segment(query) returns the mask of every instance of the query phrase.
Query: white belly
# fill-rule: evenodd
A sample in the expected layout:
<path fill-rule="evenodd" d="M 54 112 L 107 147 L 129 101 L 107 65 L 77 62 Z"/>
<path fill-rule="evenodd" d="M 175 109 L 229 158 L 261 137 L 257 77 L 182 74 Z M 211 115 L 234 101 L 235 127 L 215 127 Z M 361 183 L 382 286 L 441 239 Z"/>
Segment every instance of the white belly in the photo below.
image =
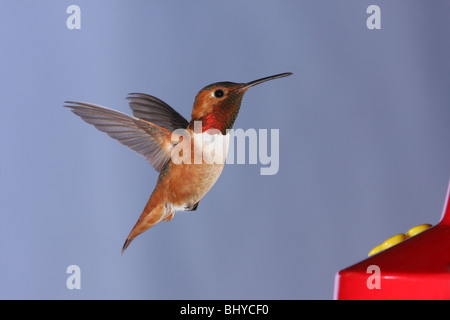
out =
<path fill-rule="evenodd" d="M 229 146 L 230 138 L 230 134 L 222 135 L 221 133 L 215 134 L 210 134 L 206 132 L 202 133 L 194 133 L 194 163 L 197 164 L 203 163 L 212 164 L 220 164 L 224 166 L 227 155 Z"/>

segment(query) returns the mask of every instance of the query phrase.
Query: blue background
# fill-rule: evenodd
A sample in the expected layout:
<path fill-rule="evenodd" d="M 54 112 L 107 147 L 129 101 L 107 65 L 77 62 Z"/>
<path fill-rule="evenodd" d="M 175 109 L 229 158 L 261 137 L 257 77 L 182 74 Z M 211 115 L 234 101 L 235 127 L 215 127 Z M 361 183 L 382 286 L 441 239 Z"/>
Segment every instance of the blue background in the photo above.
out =
<path fill-rule="evenodd" d="M 0 253 L 0 298 L 87 299 L 332 299 L 335 272 L 365 258 L 372 248 L 389 237 L 421 223 L 438 223 L 450 175 L 450 91 L 450 1 L 229 1 L 0 1 Z M 89 101 L 131 114 L 124 97 L 130 92 L 145 92 L 161 98 L 189 119 L 195 93 L 207 84 L 219 81 L 245 82 L 281 72 L 294 72 L 294 76 L 265 83 L 246 92 L 235 128 L 280 129 L 280 170 L 275 176 L 260 176 L 260 165 L 227 165 L 220 179 L 194 212 L 178 213 L 171 222 L 159 224 L 137 238 L 122 257 L 120 251 L 125 238 L 135 223 L 155 185 L 158 173 L 142 158 L 82 121 L 62 106 L 64 100 Z M 81 267 L 81 290 L 66 289 L 66 268 L 73 263 Z M 81 7 L 81 30 L 66 29 L 67 7 L 73 3 Z M 366 29 L 367 9 L 372 3 L 381 6 L 381 30 Z"/>

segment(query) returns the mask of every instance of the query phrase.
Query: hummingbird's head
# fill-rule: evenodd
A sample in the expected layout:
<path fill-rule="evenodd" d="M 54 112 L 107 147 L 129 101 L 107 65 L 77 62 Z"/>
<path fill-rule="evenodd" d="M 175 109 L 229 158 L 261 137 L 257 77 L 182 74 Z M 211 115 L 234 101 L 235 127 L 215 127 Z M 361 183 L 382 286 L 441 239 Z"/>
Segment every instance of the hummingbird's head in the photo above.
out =
<path fill-rule="evenodd" d="M 238 115 L 243 96 L 248 89 L 256 85 L 266 81 L 291 75 L 293 73 L 284 73 L 267 77 L 246 83 L 220 82 L 209 85 L 200 90 L 195 99 L 192 114 L 192 118 L 189 127 L 193 126 L 194 121 L 202 121 L 202 132 L 211 129 L 219 129 L 224 135 L 227 129 L 231 129 Z"/>

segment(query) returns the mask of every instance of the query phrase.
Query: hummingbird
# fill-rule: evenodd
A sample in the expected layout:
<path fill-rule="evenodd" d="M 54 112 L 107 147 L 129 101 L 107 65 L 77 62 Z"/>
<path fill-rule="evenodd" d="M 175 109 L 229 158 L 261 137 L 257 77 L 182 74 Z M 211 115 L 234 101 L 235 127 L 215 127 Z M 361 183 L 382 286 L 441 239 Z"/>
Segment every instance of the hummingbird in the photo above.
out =
<path fill-rule="evenodd" d="M 79 116 L 85 121 L 142 156 L 160 173 L 155 188 L 135 225 L 127 237 L 122 249 L 122 254 L 136 237 L 151 227 L 162 221 L 171 221 L 176 211 L 195 211 L 202 199 L 217 181 L 223 170 L 227 149 L 221 156 L 223 161 L 195 161 L 194 156 L 218 141 L 214 136 L 220 136 L 229 139 L 228 129 L 232 129 L 239 112 L 243 96 L 249 88 L 267 81 L 292 75 L 292 73 L 282 73 L 245 83 L 219 82 L 208 85 L 199 91 L 195 98 L 190 121 L 188 121 L 165 102 L 151 95 L 140 93 L 130 93 L 127 97 L 133 116 L 96 104 L 82 102 L 66 101 L 64 107 L 70 108 L 73 113 Z M 175 161 L 175 155 L 182 156 L 185 161 Z M 180 150 L 183 143 L 189 146 Z M 180 148 L 178 154 L 173 151 Z M 176 133 L 181 129 L 183 134 Z"/>

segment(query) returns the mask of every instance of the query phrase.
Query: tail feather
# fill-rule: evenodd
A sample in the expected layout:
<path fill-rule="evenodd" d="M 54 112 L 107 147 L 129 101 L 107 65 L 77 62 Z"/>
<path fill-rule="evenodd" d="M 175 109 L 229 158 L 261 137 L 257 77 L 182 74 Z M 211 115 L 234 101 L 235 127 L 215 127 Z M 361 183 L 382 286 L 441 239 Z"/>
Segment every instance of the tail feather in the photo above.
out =
<path fill-rule="evenodd" d="M 135 238 L 142 233 L 151 227 L 155 225 L 166 218 L 165 213 L 165 207 L 163 203 L 159 203 L 155 205 L 152 200 L 151 196 L 147 204 L 138 220 L 128 236 L 123 246 L 121 254 L 124 252 L 133 240 Z"/>
<path fill-rule="evenodd" d="M 135 238 L 127 238 L 124 244 L 122 249 L 121 254 L 125 253 L 124 252 L 133 240 Z"/>

